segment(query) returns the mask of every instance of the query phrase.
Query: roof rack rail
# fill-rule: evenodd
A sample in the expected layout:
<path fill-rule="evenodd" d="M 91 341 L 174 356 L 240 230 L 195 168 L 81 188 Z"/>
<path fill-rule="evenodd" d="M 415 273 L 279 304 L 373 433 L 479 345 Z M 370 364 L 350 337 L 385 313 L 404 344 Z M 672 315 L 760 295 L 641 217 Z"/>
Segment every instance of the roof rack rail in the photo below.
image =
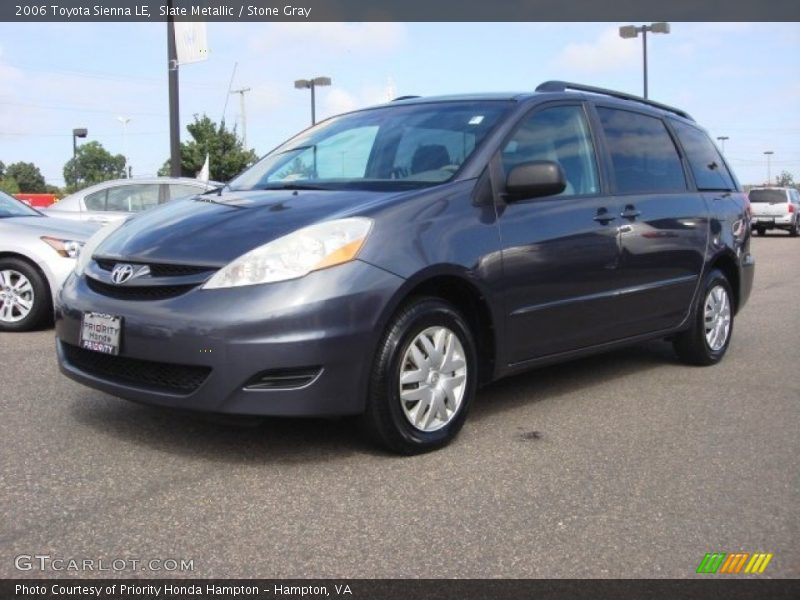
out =
<path fill-rule="evenodd" d="M 680 109 L 628 93 L 592 86 L 562 81 L 554 81 L 545 81 L 536 88 L 535 92 L 561 92 L 569 90 L 581 91 L 629 100 L 645 104 L 667 111 L 674 113 L 689 120 L 695 121 L 688 113 Z"/>
<path fill-rule="evenodd" d="M 390 101 L 394 102 L 403 100 L 420 98 L 422 96 L 416 95 L 403 95 L 405 96 L 400 96 L 393 99 Z"/>

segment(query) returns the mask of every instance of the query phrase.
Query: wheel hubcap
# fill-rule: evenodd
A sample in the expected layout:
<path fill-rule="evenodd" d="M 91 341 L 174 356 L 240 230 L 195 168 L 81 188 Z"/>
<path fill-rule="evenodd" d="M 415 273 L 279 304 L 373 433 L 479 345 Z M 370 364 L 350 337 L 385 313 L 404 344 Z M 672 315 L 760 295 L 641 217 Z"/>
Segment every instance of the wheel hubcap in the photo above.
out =
<path fill-rule="evenodd" d="M 731 322 L 731 311 L 729 297 L 725 288 L 720 285 L 716 285 L 710 290 L 706 298 L 704 315 L 705 319 L 705 337 L 709 348 L 713 351 L 718 351 L 724 347 L 729 337 Z"/>
<path fill-rule="evenodd" d="M 430 432 L 440 429 L 452 421 L 459 411 L 464 397 L 467 380 L 467 368 L 464 349 L 457 335 L 447 327 L 430 327 L 418 334 L 407 348 L 401 364 L 399 387 L 401 406 L 406 419 L 419 431 Z"/>
<path fill-rule="evenodd" d="M 16 270 L 2 270 L 0 274 L 0 321 L 11 323 L 21 321 L 29 314 L 33 306 L 34 294 L 31 283 L 26 276 Z"/>

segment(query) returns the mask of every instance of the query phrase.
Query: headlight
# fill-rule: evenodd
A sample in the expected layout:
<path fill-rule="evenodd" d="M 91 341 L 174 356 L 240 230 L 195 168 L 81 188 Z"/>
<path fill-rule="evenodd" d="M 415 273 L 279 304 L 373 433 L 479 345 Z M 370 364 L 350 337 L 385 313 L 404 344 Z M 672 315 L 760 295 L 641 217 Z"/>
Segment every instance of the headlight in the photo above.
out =
<path fill-rule="evenodd" d="M 104 226 L 104 227 L 94 233 L 86 242 L 80 252 L 74 271 L 77 276 L 82 275 L 86 267 L 89 263 L 93 254 L 100 244 L 112 233 L 124 224 L 125 220 L 121 219 Z"/>
<path fill-rule="evenodd" d="M 85 242 L 61 239 L 47 236 L 39 238 L 53 248 L 57 253 L 63 257 L 72 258 L 77 258 Z"/>
<path fill-rule="evenodd" d="M 203 285 L 204 289 L 227 288 L 282 281 L 302 277 L 313 271 L 348 262 L 356 258 L 371 228 L 372 221 L 366 218 L 354 217 L 318 223 L 299 230 L 257 248 L 239 257 L 218 271 Z"/>

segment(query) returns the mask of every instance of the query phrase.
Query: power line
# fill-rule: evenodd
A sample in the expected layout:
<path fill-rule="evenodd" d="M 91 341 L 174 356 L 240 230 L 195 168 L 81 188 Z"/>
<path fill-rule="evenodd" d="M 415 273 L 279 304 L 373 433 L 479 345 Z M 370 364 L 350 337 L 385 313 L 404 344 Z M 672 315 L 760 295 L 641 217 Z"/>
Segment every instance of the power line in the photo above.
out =
<path fill-rule="evenodd" d="M 48 110 L 58 110 L 72 112 L 83 112 L 107 114 L 117 115 L 119 111 L 87 107 L 46 105 L 16 102 L 0 101 L 0 105 L 12 106 Z M 143 112 L 126 111 L 132 114 L 146 116 L 154 116 L 163 117 L 165 113 Z"/>

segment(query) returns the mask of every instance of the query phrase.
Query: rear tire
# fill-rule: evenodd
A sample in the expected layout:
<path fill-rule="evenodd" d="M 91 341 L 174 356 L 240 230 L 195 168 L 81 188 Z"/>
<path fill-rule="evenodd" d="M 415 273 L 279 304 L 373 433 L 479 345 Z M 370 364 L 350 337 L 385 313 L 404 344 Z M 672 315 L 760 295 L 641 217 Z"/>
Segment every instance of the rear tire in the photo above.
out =
<path fill-rule="evenodd" d="M 52 303 L 49 287 L 44 277 L 39 271 L 26 261 L 15 258 L 2 258 L 0 262 L 0 331 L 26 331 L 38 328 L 47 322 L 52 316 Z"/>
<path fill-rule="evenodd" d="M 788 234 L 792 237 L 798 237 L 800 234 L 800 216 L 798 216 Z"/>
<path fill-rule="evenodd" d="M 695 304 L 692 316 L 692 326 L 674 337 L 673 344 L 675 350 L 681 360 L 691 365 L 706 366 L 718 363 L 724 356 L 729 346 L 733 331 L 734 314 L 732 301 L 733 297 L 728 280 L 721 271 L 714 269 L 706 277 L 703 286 Z"/>
<path fill-rule="evenodd" d="M 465 320 L 453 306 L 437 298 L 422 297 L 404 306 L 390 323 L 379 345 L 371 372 L 366 410 L 361 419 L 361 425 L 367 435 L 384 448 L 400 454 L 411 455 L 430 451 L 446 445 L 457 435 L 464 423 L 477 386 L 477 354 L 473 336 Z"/>
<path fill-rule="evenodd" d="M 762 227 L 757 227 L 755 231 L 756 231 L 758 235 L 763 237 L 764 236 L 766 235 L 766 229 Z"/>

